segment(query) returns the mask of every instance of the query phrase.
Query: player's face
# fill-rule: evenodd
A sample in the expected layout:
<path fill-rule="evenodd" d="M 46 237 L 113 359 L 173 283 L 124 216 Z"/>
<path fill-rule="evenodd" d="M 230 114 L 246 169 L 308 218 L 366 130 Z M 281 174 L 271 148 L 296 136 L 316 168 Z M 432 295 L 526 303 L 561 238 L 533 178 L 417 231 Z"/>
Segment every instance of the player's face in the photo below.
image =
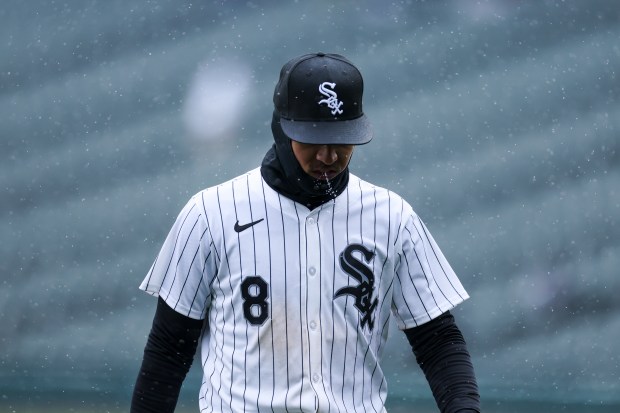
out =
<path fill-rule="evenodd" d="M 353 145 L 319 145 L 302 143 L 292 140 L 292 150 L 297 160 L 304 171 L 309 175 L 316 179 L 325 180 L 331 180 L 344 170 L 349 163 L 354 147 Z"/>

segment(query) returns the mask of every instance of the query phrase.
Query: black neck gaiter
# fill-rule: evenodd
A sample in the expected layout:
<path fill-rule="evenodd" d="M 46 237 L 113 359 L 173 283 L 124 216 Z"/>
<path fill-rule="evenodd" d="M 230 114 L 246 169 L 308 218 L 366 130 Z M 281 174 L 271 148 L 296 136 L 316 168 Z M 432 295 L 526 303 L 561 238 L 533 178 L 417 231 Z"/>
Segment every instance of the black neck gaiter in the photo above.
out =
<path fill-rule="evenodd" d="M 312 209 L 317 207 L 341 194 L 347 186 L 349 178 L 349 171 L 348 166 L 332 180 L 317 180 L 306 173 L 299 164 L 292 150 L 290 139 L 286 136 L 281 127 L 278 114 L 274 112 L 271 127 L 275 142 L 265 155 L 261 165 L 261 173 L 263 178 L 272 189 L 285 196 Z"/>

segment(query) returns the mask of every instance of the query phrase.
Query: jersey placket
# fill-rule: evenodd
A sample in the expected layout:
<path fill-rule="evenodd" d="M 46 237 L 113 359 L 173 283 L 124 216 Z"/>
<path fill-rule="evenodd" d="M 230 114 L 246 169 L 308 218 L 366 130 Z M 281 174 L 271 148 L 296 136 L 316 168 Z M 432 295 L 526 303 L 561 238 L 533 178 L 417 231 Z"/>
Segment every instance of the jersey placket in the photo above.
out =
<path fill-rule="evenodd" d="M 318 217 L 318 209 L 309 214 L 306 219 L 306 242 L 307 260 L 306 264 L 307 290 L 307 309 L 306 316 L 309 350 L 310 372 L 310 379 L 315 392 L 319 398 L 323 391 L 321 368 L 321 336 L 320 315 L 321 293 L 321 252 Z"/>

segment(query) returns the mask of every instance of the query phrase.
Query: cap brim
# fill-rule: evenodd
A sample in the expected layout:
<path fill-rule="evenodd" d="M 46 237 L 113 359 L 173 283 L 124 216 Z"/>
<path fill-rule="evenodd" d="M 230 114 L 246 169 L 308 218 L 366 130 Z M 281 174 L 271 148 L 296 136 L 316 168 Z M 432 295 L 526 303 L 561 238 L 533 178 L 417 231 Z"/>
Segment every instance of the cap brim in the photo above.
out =
<path fill-rule="evenodd" d="M 351 120 L 325 121 L 297 121 L 280 118 L 282 129 L 287 136 L 291 139 L 302 143 L 315 144 L 340 144 L 361 145 L 370 142 L 373 136 L 371 124 L 366 116 L 362 115 L 361 117 Z"/>

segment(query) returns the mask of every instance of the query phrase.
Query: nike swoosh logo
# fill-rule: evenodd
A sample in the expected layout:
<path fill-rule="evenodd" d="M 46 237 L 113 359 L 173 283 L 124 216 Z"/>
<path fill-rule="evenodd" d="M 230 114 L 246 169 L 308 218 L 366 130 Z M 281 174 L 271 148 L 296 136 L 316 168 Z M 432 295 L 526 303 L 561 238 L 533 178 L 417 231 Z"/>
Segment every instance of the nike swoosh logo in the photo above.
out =
<path fill-rule="evenodd" d="M 238 233 L 239 233 L 259 223 L 265 219 L 262 218 L 260 219 L 243 225 L 239 225 L 239 221 L 236 222 L 234 226 L 234 230 Z"/>

